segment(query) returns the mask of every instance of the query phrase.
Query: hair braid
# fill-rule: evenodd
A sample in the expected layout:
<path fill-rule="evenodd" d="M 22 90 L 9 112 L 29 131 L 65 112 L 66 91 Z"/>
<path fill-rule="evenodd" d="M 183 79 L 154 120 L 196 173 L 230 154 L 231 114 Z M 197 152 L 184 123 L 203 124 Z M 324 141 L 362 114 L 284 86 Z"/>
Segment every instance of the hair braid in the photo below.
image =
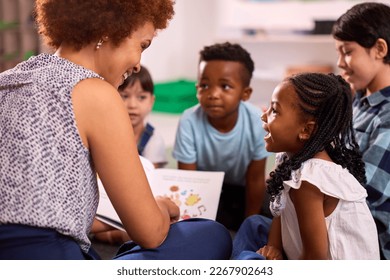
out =
<path fill-rule="evenodd" d="M 304 115 L 314 117 L 316 124 L 315 130 L 309 139 L 305 144 L 302 150 L 291 157 L 284 156 L 281 162 L 274 171 L 270 173 L 270 177 L 267 181 L 267 190 L 271 197 L 273 201 L 283 188 L 283 181 L 291 179 L 291 171 L 299 169 L 303 162 L 311 158 L 321 151 L 325 150 L 334 162 L 349 170 L 362 185 L 366 182 L 365 174 L 364 163 L 355 138 L 352 125 L 352 94 L 349 86 L 342 77 L 334 74 L 307 73 L 303 73 L 286 78 L 286 81 L 292 84 L 297 94 L 299 102 L 299 107 Z"/>

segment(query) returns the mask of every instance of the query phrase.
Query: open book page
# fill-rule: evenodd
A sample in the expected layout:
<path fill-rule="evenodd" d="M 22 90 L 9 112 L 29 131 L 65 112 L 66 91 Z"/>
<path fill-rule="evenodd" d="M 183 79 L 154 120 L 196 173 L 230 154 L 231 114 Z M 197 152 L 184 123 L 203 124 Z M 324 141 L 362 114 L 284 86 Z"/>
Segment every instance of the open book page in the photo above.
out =
<path fill-rule="evenodd" d="M 191 218 L 203 218 L 215 220 L 217 212 L 224 176 L 224 172 L 194 171 L 190 171 L 175 169 L 155 169 L 152 163 L 143 157 L 140 157 L 142 163 L 154 196 L 166 196 L 172 199 L 180 208 L 180 220 Z M 121 225 L 120 220 L 113 207 L 100 180 L 98 180 L 100 199 L 96 218 L 117 228 L 123 229 Z"/>

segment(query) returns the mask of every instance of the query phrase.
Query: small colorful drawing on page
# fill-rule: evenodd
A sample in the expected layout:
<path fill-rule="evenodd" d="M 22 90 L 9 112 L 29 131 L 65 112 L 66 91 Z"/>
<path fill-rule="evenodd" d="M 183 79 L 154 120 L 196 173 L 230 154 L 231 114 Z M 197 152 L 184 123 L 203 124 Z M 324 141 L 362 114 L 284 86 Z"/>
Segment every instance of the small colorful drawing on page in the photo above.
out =
<path fill-rule="evenodd" d="M 166 195 L 180 207 L 182 208 L 182 213 L 181 218 L 186 219 L 198 217 L 202 216 L 203 213 L 207 211 L 206 205 L 198 205 L 202 199 L 199 194 L 193 193 L 193 189 L 187 189 L 181 190 L 179 186 L 174 185 L 169 187 L 170 194 Z"/>

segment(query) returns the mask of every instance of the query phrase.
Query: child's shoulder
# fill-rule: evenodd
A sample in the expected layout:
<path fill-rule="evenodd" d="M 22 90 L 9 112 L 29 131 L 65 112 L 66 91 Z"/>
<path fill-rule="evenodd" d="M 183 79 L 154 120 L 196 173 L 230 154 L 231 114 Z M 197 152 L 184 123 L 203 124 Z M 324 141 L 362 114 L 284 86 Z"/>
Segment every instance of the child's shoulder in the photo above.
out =
<path fill-rule="evenodd" d="M 259 116 L 260 113 L 261 115 L 261 108 L 247 101 L 241 101 L 240 104 L 240 110 L 244 110 L 252 114 L 256 114 L 254 115 Z"/>
<path fill-rule="evenodd" d="M 185 128 L 189 129 L 191 127 L 196 127 L 201 124 L 202 124 L 204 114 L 205 114 L 199 104 L 196 105 L 191 107 L 184 110 L 179 119 L 179 129 L 183 129 Z"/>
<path fill-rule="evenodd" d="M 180 117 L 182 119 L 186 119 L 195 118 L 195 117 L 200 115 L 203 114 L 203 111 L 200 105 L 198 104 L 197 104 L 193 106 L 184 110 Z"/>
<path fill-rule="evenodd" d="M 316 186 L 323 193 L 341 199 L 353 201 L 364 199 L 368 195 L 365 189 L 347 169 L 333 162 L 320 159 L 313 158 L 304 162 L 298 170 L 292 171 L 290 180 L 283 183 L 295 189 L 299 189 L 302 181 L 306 181 Z"/>
<path fill-rule="evenodd" d="M 252 104 L 247 101 L 241 101 L 239 109 L 239 114 L 241 119 L 245 119 L 249 121 L 249 123 L 256 124 L 261 123 L 260 116 L 262 115 L 262 111 L 261 108 L 256 106 L 257 105 Z"/>

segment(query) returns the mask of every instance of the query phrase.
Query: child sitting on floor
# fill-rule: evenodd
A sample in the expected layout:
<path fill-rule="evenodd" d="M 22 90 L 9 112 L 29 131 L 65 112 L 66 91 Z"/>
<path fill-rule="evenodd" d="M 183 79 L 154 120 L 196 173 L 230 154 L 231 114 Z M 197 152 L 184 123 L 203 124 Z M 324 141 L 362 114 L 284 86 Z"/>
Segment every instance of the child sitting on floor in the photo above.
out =
<path fill-rule="evenodd" d="M 261 110 L 246 102 L 251 96 L 252 90 L 250 83 L 255 64 L 247 51 L 239 45 L 226 42 L 205 47 L 200 53 L 197 93 L 199 104 L 185 111 L 181 117 L 177 131 L 173 153 L 173 157 L 177 160 L 179 169 L 211 171 L 225 171 L 225 177 L 216 220 L 232 230 L 237 230 L 243 220 L 247 216 L 260 213 L 265 194 L 265 173 L 266 159 L 269 155 L 265 149 L 263 138 L 265 134 L 260 121 Z"/>
<path fill-rule="evenodd" d="M 265 139 L 267 151 L 281 153 L 277 155 L 277 166 L 267 181 L 267 189 L 271 197 L 271 210 L 274 216 L 273 221 L 259 215 L 255 215 L 245 220 L 236 235 L 233 246 L 233 258 L 244 259 L 379 259 L 379 248 L 375 223 L 366 202 L 367 192 L 363 186 L 366 180 L 364 165 L 352 128 L 352 96 L 350 87 L 341 77 L 333 74 L 305 73 L 287 78 L 274 89 L 269 109 L 262 116 L 263 126 L 267 133 Z"/>
<path fill-rule="evenodd" d="M 140 71 L 129 76 L 119 88 L 119 92 L 126 106 L 133 128 L 135 139 L 136 140 L 139 154 L 152 162 L 156 168 L 164 167 L 167 163 L 166 149 L 164 139 L 149 122 L 145 122 L 152 109 L 155 101 L 154 88 L 154 84 L 150 73 L 145 66 L 141 66 Z"/>

